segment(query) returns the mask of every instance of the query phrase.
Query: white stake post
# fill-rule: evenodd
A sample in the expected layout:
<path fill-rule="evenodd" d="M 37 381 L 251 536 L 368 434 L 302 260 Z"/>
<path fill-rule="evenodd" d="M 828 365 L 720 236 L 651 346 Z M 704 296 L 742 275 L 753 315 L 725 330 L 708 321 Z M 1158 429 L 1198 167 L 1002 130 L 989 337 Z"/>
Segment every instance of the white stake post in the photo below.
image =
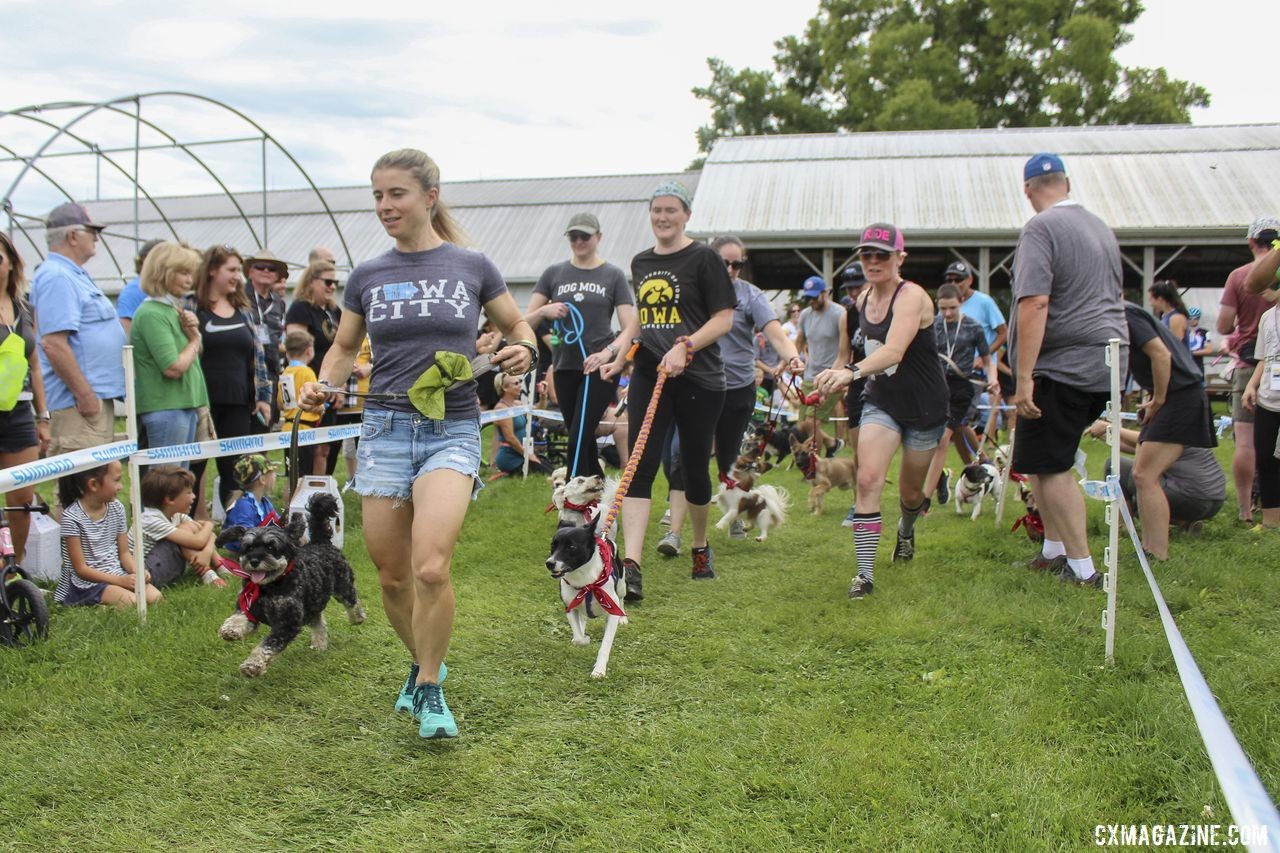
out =
<path fill-rule="evenodd" d="M 133 545 L 132 553 L 135 565 L 135 593 L 140 622 L 145 624 L 147 612 L 144 546 L 142 535 L 142 509 L 140 483 L 141 469 L 136 453 L 128 458 L 128 470 L 130 482 L 130 501 L 132 516 L 131 522 Z M 138 437 L 135 384 L 135 368 L 132 345 L 125 345 L 123 352 L 126 392 L 126 429 L 129 440 L 136 444 Z"/>
<path fill-rule="evenodd" d="M 1125 498 L 1119 485 L 1121 412 L 1120 339 L 1109 339 L 1106 360 L 1110 370 L 1110 398 L 1108 406 L 1109 424 L 1107 434 L 1110 452 L 1110 475 L 1107 479 L 1109 494 L 1106 512 L 1109 540 L 1104 556 L 1106 571 L 1104 578 L 1107 595 L 1107 605 L 1103 615 L 1103 626 L 1105 630 L 1105 661 L 1109 665 L 1114 663 L 1114 652 L 1118 572 L 1118 548 L 1120 523 L 1120 502 Z"/>
<path fill-rule="evenodd" d="M 995 518 L 996 527 L 1003 529 L 1003 522 L 1008 486 L 1011 478 L 1012 468 L 1012 462 L 1016 437 L 1016 425 L 1009 430 L 1009 451 L 1000 477 Z"/>

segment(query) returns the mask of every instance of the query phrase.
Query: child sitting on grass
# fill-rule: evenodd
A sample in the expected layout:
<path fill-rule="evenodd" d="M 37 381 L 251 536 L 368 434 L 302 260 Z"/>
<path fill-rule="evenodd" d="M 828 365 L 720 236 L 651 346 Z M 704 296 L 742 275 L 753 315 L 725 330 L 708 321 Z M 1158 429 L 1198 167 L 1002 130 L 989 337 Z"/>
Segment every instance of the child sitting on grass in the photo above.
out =
<path fill-rule="evenodd" d="M 62 563 L 60 579 L 54 595 L 56 601 L 67 606 L 105 604 L 125 608 L 136 604 L 134 564 L 128 546 L 126 513 L 123 505 L 115 499 L 122 487 L 122 466 L 117 460 L 104 465 L 61 478 L 58 485 L 59 498 L 63 508 L 61 523 Z M 148 581 L 145 591 L 147 603 L 154 604 L 162 599 L 160 591 Z"/>
<path fill-rule="evenodd" d="M 313 337 L 308 331 L 294 329 L 284 336 L 283 344 L 289 365 L 282 371 L 278 385 L 277 400 L 282 420 L 282 432 L 292 432 L 295 415 L 299 413 L 298 394 L 307 382 L 317 382 L 317 376 L 309 365 L 315 354 Z M 299 471 L 294 476 L 304 476 L 313 473 L 315 446 L 309 445 L 298 449 Z M 303 411 L 299 419 L 299 429 L 315 428 L 322 419 L 322 413 Z M 287 506 L 291 495 L 285 494 L 283 503 Z"/>
<path fill-rule="evenodd" d="M 141 496 L 144 509 L 141 517 L 143 536 L 145 568 L 154 586 L 162 588 L 176 581 L 189 565 L 204 584 L 225 588 L 226 584 L 216 570 L 222 562 L 215 549 L 212 521 L 193 521 L 187 514 L 193 505 L 195 478 L 189 470 L 176 466 L 149 467 L 141 482 Z"/>
<path fill-rule="evenodd" d="M 249 528 L 260 526 L 266 523 L 281 523 L 267 494 L 274 487 L 276 479 L 274 464 L 261 454 L 242 456 L 235 464 L 235 475 L 245 491 L 226 514 L 225 526 L 239 525 Z M 231 550 L 238 550 L 238 543 L 232 543 L 227 547 Z"/>

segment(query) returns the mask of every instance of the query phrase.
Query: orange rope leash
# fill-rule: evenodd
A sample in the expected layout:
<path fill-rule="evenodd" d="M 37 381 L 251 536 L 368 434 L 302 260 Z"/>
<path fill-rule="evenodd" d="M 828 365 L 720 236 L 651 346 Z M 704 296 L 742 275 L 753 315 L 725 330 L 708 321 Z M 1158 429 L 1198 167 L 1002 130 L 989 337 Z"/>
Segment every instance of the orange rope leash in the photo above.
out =
<path fill-rule="evenodd" d="M 668 376 L 667 372 L 659 366 L 653 391 L 642 420 L 642 423 L 621 478 L 612 504 L 603 523 L 602 530 L 608 530 L 616 519 L 647 445 L 660 396 Z M 675 340 L 686 345 L 686 366 L 693 361 L 694 351 L 692 343 L 686 336 L 680 336 Z M 632 358 L 638 347 L 634 346 L 627 356 Z"/>

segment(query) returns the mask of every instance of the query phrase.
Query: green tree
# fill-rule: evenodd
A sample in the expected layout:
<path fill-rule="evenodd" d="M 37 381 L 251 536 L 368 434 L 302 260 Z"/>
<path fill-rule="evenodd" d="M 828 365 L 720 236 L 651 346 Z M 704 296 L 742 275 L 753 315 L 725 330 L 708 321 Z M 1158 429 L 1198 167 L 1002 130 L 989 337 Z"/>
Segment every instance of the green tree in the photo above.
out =
<path fill-rule="evenodd" d="M 1133 38 L 1126 28 L 1143 12 L 1139 0 L 820 0 L 819 11 L 808 23 L 802 36 L 788 36 L 775 43 L 774 70 L 734 69 L 716 57 L 708 59 L 712 81 L 692 92 L 712 105 L 712 122 L 696 131 L 700 150 L 706 152 L 720 136 L 812 132 L 1189 122 L 1189 108 L 1208 106 L 1210 94 L 1200 85 L 1170 78 L 1164 69 L 1126 68 L 1117 63 L 1113 53 Z"/>

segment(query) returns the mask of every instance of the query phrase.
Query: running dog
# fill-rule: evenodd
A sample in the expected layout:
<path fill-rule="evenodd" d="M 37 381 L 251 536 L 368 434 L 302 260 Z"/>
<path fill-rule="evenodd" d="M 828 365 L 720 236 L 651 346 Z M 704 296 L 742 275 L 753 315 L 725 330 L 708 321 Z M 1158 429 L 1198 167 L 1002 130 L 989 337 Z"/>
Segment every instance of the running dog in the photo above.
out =
<path fill-rule="evenodd" d="M 778 466 L 792 451 L 792 438 L 799 435 L 794 426 L 778 423 L 771 432 L 767 423 L 755 425 L 750 438 L 744 443 L 744 454 L 765 463 L 769 466 Z M 750 448 L 745 447 L 749 442 Z"/>
<path fill-rule="evenodd" d="M 795 458 L 795 464 L 813 484 L 808 497 L 808 506 L 811 514 L 820 516 L 823 512 L 823 496 L 833 488 L 852 489 L 857 484 L 857 459 L 846 457 L 827 458 L 808 449 L 807 444 L 801 442 L 792 436 L 791 445 Z"/>
<path fill-rule="evenodd" d="M 986 460 L 966 466 L 963 470 L 961 476 L 954 486 L 954 501 L 956 514 L 962 514 L 964 506 L 972 506 L 970 515 L 971 521 L 975 521 L 982 511 L 984 499 L 989 495 L 995 493 L 1000 483 L 1000 474 L 995 465 Z"/>
<path fill-rule="evenodd" d="M 594 606 L 598 604 L 606 613 L 605 628 L 592 673 L 593 678 L 605 678 L 612 646 L 618 627 L 628 621 L 622 605 L 626 591 L 624 568 L 615 543 L 610 538 L 597 536 L 601 516 L 597 513 L 589 522 L 580 525 L 562 521 L 552 539 L 550 554 L 545 563 L 552 577 L 559 580 L 561 597 L 572 633 L 572 644 L 580 646 L 589 645 L 591 641 L 585 630 L 586 618 L 595 616 Z"/>
<path fill-rule="evenodd" d="M 730 500 L 730 507 L 716 524 L 717 529 L 727 531 L 734 520 L 741 520 L 746 528 L 757 527 L 760 533 L 755 540 L 764 543 L 770 530 L 778 527 L 786 521 L 786 511 L 791 504 L 789 492 L 785 489 L 769 485 L 760 485 L 744 493 L 735 500 Z M 729 494 L 737 494 L 739 490 L 735 490 Z"/>
<path fill-rule="evenodd" d="M 331 544 L 332 526 L 338 516 L 337 498 L 320 492 L 307 501 L 307 517 L 295 512 L 287 528 L 273 525 L 249 528 L 237 525 L 223 529 L 215 542 L 220 548 L 237 539 L 241 545 L 239 573 L 245 580 L 235 612 L 222 623 L 218 633 L 225 641 L 238 641 L 257 629 L 259 622 L 270 626 L 270 632 L 238 667 L 245 677 L 261 676 L 271 661 L 295 639 L 304 625 L 311 627 L 311 649 L 323 651 L 329 644 L 324 609 L 332 596 L 345 606 L 350 623 L 361 624 L 367 617 L 356 593 L 352 568 L 340 550 Z M 307 544 L 302 544 L 303 534 L 308 534 Z"/>

